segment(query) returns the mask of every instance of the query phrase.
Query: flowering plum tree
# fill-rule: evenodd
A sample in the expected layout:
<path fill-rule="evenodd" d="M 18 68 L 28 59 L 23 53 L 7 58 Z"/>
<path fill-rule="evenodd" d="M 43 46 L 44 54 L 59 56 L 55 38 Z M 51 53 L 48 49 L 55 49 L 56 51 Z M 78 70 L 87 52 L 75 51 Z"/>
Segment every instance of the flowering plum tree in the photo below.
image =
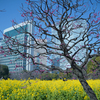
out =
<path fill-rule="evenodd" d="M 95 10 L 97 7 L 93 4 L 99 3 L 97 0 L 93 2 L 90 0 L 35 0 L 37 1 L 26 0 L 26 4 L 28 5 L 28 9 L 24 9 L 24 7 L 22 4 L 22 12 L 21 16 L 23 17 L 25 21 L 30 22 L 27 20 L 31 20 L 33 23 L 34 28 L 34 32 L 31 34 L 30 32 L 26 32 L 23 28 L 24 33 L 30 36 L 31 38 L 27 45 L 25 43 L 21 43 L 15 38 L 16 39 L 11 39 L 11 37 L 5 36 L 7 40 L 6 42 L 7 46 L 6 48 L 1 47 L 1 53 L 4 53 L 3 49 L 4 50 L 8 49 L 10 54 L 11 53 L 20 54 L 22 57 L 31 59 L 33 65 L 40 65 L 45 69 L 55 70 L 59 70 L 61 72 L 67 73 L 67 69 L 69 65 L 73 69 L 73 73 L 76 75 L 84 89 L 87 94 L 90 98 L 92 100 L 97 100 L 97 98 L 94 92 L 87 82 L 85 77 L 84 74 L 84 68 L 90 58 L 96 57 L 100 56 L 100 11 Z M 39 52 L 38 50 L 38 55 L 32 55 L 26 52 L 20 52 L 18 48 L 20 46 L 27 48 L 25 49 L 32 48 L 39 49 L 43 49 L 44 52 Z M 55 66 L 54 62 L 52 58 L 55 58 L 58 57 L 57 62 L 60 63 L 60 66 Z M 47 64 L 43 63 L 43 58 L 44 60 L 46 56 L 47 60 Z M 38 62 L 35 60 L 38 58 L 42 58 L 42 60 Z M 20 35 L 21 31 L 20 30 L 16 30 L 16 28 L 15 29 Z M 13 49 L 10 45 L 17 47 L 15 48 L 17 49 Z M 14 20 L 12 20 L 12 23 L 16 24 Z M 31 41 L 34 41 L 34 44 L 31 44 Z M 42 43 L 37 40 L 42 40 Z M 53 67 L 50 66 L 53 65 Z"/>

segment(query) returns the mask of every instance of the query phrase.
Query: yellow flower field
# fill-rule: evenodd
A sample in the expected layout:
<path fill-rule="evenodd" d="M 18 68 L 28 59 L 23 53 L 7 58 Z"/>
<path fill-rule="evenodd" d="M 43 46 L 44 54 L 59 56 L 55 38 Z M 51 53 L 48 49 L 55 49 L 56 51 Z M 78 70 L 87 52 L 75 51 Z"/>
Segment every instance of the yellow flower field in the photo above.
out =
<path fill-rule="evenodd" d="M 34 80 L 30 80 L 30 79 L 26 81 L 27 80 L 13 80 L 7 79 L 9 80 L 0 80 L 0 100 L 89 100 L 89 98 L 85 92 L 84 91 L 79 81 L 77 80 L 70 80 L 66 81 L 58 80 L 47 81 L 47 80 L 42 81 L 38 79 Z M 88 80 L 89 85 L 90 85 L 96 94 L 98 98 L 98 100 L 100 100 L 100 81 L 99 79 L 97 80 Z"/>

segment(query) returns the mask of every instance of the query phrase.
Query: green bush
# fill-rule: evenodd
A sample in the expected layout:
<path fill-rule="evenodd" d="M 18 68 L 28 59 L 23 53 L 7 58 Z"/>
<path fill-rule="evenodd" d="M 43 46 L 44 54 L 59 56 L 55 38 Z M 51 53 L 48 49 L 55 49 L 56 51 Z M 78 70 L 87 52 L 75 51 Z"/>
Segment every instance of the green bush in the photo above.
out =
<path fill-rule="evenodd" d="M 56 79 L 56 81 L 59 77 L 59 75 L 55 73 L 43 73 L 39 75 L 39 78 L 42 80 L 49 80 Z"/>
<path fill-rule="evenodd" d="M 95 58 L 94 57 L 88 62 L 87 67 L 87 71 L 86 69 L 87 73 L 87 74 L 92 73 L 93 73 L 93 72 L 98 66 L 94 60 L 94 59 L 98 62 L 100 63 L 100 56 Z"/>
<path fill-rule="evenodd" d="M 49 80 L 56 79 L 54 80 L 61 79 L 65 79 L 63 78 L 70 79 L 72 78 L 72 74 L 71 73 L 65 74 L 67 73 L 58 73 L 60 74 L 54 73 L 43 73 L 39 75 L 39 78 L 42 80 Z"/>
<path fill-rule="evenodd" d="M 5 79 L 9 78 L 9 70 L 7 65 L 0 65 L 0 78 L 3 77 Z"/>
<path fill-rule="evenodd" d="M 59 79 L 60 78 L 64 79 L 62 78 L 71 79 L 72 77 L 72 73 L 67 73 L 69 74 L 65 73 L 60 73 L 59 75 Z"/>

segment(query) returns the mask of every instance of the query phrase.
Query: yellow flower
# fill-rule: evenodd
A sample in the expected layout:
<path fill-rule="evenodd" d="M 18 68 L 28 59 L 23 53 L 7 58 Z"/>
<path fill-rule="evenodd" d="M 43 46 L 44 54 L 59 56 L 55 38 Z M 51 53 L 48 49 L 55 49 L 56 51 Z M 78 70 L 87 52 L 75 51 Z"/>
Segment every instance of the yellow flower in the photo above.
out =
<path fill-rule="evenodd" d="M 84 100 L 87 100 L 88 97 L 86 96 L 85 95 Z"/>

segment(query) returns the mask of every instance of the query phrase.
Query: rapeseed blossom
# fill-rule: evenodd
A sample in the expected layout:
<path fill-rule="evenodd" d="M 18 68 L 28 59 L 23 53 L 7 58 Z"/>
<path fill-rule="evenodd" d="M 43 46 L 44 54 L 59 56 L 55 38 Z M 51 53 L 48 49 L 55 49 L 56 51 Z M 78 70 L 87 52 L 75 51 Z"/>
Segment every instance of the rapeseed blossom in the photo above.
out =
<path fill-rule="evenodd" d="M 0 80 L 0 100 L 89 100 L 89 98 L 87 94 L 85 92 L 79 81 L 80 80 L 69 80 L 65 81 L 58 79 L 60 80 L 44 80 L 42 81 L 38 79 L 34 80 L 30 80 L 30 79 L 26 81 L 27 80 L 13 80 L 7 79 L 9 80 Z M 96 80 L 89 80 L 87 81 L 90 86 L 91 86 L 95 93 L 98 99 L 99 100 L 100 100 L 100 80 L 98 79 Z"/>

